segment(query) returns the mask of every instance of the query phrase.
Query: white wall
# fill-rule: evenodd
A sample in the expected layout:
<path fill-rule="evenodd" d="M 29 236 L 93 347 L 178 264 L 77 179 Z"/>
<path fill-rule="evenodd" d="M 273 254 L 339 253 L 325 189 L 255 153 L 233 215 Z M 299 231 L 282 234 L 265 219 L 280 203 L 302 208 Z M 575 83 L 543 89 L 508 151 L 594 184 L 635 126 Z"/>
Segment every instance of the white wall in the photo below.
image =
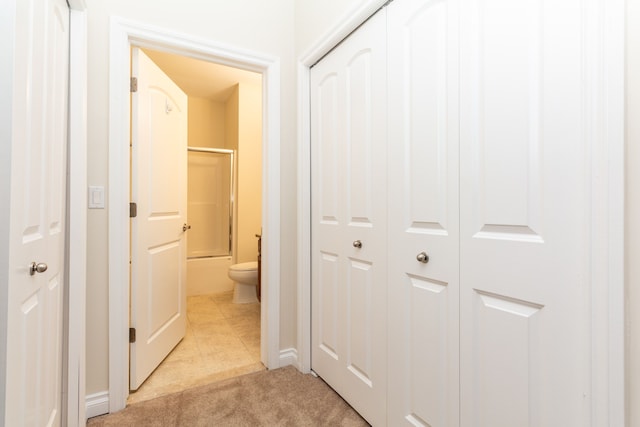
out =
<path fill-rule="evenodd" d="M 295 111 L 295 87 L 290 83 L 295 81 L 293 22 L 294 7 L 293 0 L 233 0 L 184 0 L 179 2 L 166 0 L 111 0 L 89 2 L 87 9 L 88 21 L 89 74 L 88 137 L 88 180 L 90 185 L 101 185 L 107 189 L 109 180 L 108 174 L 109 42 L 110 17 L 114 15 L 189 35 L 209 39 L 216 42 L 280 58 L 282 86 L 280 95 L 282 124 L 281 129 L 281 149 L 284 154 L 281 164 L 281 201 L 282 223 L 280 260 L 294 259 L 296 248 L 296 164 L 290 160 L 290 153 L 296 151 L 295 130 Z M 106 210 L 89 210 L 88 217 L 87 330 L 87 395 L 108 390 L 108 200 Z M 295 292 L 296 282 L 295 268 L 289 268 L 288 263 L 283 263 L 280 286 L 282 296 Z M 295 327 L 288 322 L 281 322 L 280 348 L 291 348 L 295 342 Z M 281 304 L 284 319 L 290 318 L 295 311 L 295 305 Z"/>
<path fill-rule="evenodd" d="M 296 53 L 299 55 L 303 53 L 318 42 L 327 33 L 335 28 L 356 11 L 368 5 L 380 3 L 380 1 L 372 0 L 295 0 L 296 5 L 295 18 L 295 25 Z"/>
<path fill-rule="evenodd" d="M 628 327 L 627 334 L 627 392 L 628 426 L 633 427 L 640 427 L 640 26 L 637 25 L 640 20 L 640 0 L 627 0 L 627 67 L 626 158 L 626 221 L 625 228 L 626 245 L 625 249 L 626 255 L 625 266 L 627 301 L 626 307 Z"/>

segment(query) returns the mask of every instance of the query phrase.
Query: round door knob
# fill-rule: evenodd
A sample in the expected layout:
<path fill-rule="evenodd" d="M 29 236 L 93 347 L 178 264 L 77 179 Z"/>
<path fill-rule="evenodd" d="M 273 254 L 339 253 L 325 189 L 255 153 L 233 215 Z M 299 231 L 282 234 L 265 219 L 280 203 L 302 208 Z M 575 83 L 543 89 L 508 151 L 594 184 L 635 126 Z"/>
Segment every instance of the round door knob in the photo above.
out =
<path fill-rule="evenodd" d="M 353 243 L 353 247 L 357 248 L 359 248 L 357 249 L 362 248 L 362 242 L 359 240 L 355 240 Z"/>
<path fill-rule="evenodd" d="M 421 262 L 422 263 L 428 263 L 429 261 L 429 256 L 424 252 L 420 252 L 416 257 L 417 261 Z"/>
<path fill-rule="evenodd" d="M 35 275 L 36 271 L 38 273 L 42 273 L 46 271 L 48 267 L 46 263 L 36 263 L 35 261 L 31 263 L 29 267 L 29 271 L 31 276 Z"/>

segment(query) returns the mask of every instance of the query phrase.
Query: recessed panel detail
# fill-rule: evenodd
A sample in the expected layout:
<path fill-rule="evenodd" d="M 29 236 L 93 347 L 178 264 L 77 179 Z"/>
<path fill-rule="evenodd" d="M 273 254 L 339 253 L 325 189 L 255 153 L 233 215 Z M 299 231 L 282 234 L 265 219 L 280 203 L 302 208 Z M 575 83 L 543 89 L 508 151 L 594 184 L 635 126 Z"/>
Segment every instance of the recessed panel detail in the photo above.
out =
<path fill-rule="evenodd" d="M 347 128 L 348 163 L 346 176 L 348 180 L 347 191 L 348 218 L 351 223 L 372 223 L 372 186 L 374 182 L 372 159 L 373 137 L 372 110 L 373 106 L 372 97 L 372 82 L 371 51 L 367 48 L 354 56 L 346 68 L 347 106 L 346 124 Z"/>
<path fill-rule="evenodd" d="M 374 283 L 374 266 L 369 262 L 349 258 L 348 289 L 348 308 L 347 312 L 348 332 L 348 357 L 347 364 L 350 371 L 369 386 L 372 386 L 371 378 L 372 362 L 372 335 L 375 331 L 371 330 L 372 320 L 372 295 Z"/>
<path fill-rule="evenodd" d="M 338 106 L 337 102 L 338 92 L 338 83 L 337 74 L 333 73 L 326 76 L 316 89 L 318 100 L 317 105 L 318 111 L 317 146 L 319 150 L 317 157 L 317 162 L 319 169 L 318 187 L 319 191 L 319 216 L 321 224 L 338 224 L 338 175 L 335 169 L 340 167 L 339 151 Z"/>
<path fill-rule="evenodd" d="M 537 380 L 540 376 L 540 341 L 538 319 L 543 306 L 539 304 L 476 290 L 474 296 L 473 319 L 473 361 L 473 395 L 479 399 L 474 406 L 475 412 L 473 416 L 478 425 L 508 425 L 529 426 L 531 421 L 529 415 L 537 412 L 536 404 L 540 388 L 537 384 Z"/>
<path fill-rule="evenodd" d="M 480 7 L 483 12 L 479 18 L 478 56 L 474 65 L 477 80 L 477 101 L 472 109 L 473 145 L 477 176 L 472 176 L 478 215 L 478 232 L 487 226 L 492 229 L 479 237 L 526 241 L 537 241 L 531 236 L 541 239 L 542 177 L 542 131 L 541 112 L 543 85 L 541 78 L 543 27 L 541 23 L 542 2 L 499 0 L 482 0 Z"/>
<path fill-rule="evenodd" d="M 168 94 L 160 89 L 151 87 L 148 100 L 150 110 L 149 117 L 159 119 L 150 121 L 147 131 L 150 145 L 148 162 L 149 202 L 149 214 L 155 216 L 173 215 L 180 211 L 181 198 L 186 189 L 181 187 L 186 184 L 175 178 L 175 174 L 167 169 L 167 165 L 175 164 L 180 161 L 186 161 L 186 152 L 181 152 L 181 142 L 185 142 L 182 134 L 185 130 L 181 125 L 181 112 L 170 99 Z"/>
<path fill-rule="evenodd" d="M 447 7 L 444 1 L 428 3 L 405 24 L 403 33 L 406 53 L 404 67 L 404 109 L 407 113 L 404 119 L 404 140 L 405 186 L 406 190 L 404 203 L 407 209 L 407 219 L 411 229 L 425 233 L 439 233 L 446 228 L 447 204 L 447 138 Z"/>
<path fill-rule="evenodd" d="M 339 296 L 338 292 L 339 282 L 338 273 L 339 269 L 338 262 L 338 256 L 335 254 L 321 252 L 319 266 L 319 278 L 318 282 L 321 288 L 319 293 L 320 299 L 318 303 L 319 309 L 319 336 L 320 348 L 331 357 L 338 360 L 338 332 L 337 328 L 339 323 L 338 315 L 339 309 Z"/>
<path fill-rule="evenodd" d="M 148 250 L 148 290 L 149 300 L 147 309 L 149 330 L 148 342 L 152 341 L 175 317 L 179 316 L 181 284 L 180 269 L 182 262 L 180 261 L 181 253 L 179 241 L 174 241 Z"/>
<path fill-rule="evenodd" d="M 409 398 L 408 413 L 405 418 L 414 425 L 420 426 L 439 425 L 446 425 L 447 391 L 450 387 L 447 383 L 448 365 L 447 350 L 448 346 L 447 339 L 449 333 L 447 320 L 448 294 L 447 283 L 429 278 L 412 275 L 407 275 L 408 290 L 405 294 L 406 301 L 405 306 L 409 308 L 406 327 L 409 332 L 407 354 L 408 370 L 411 374 L 407 386 L 406 394 Z"/>

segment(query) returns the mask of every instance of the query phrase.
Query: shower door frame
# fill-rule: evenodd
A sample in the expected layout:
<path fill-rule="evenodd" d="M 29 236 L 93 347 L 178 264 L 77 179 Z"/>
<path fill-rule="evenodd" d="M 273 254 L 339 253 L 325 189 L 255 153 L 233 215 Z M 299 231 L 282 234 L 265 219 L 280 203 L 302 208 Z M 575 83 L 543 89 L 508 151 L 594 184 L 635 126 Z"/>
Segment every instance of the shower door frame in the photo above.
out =
<path fill-rule="evenodd" d="M 235 263 L 233 239 L 234 239 L 234 228 L 235 220 L 234 222 L 235 196 L 236 190 L 235 186 L 236 182 L 235 175 L 235 171 L 236 167 L 235 162 L 235 150 L 203 147 L 199 147 L 187 146 L 187 152 L 215 153 L 218 154 L 230 154 L 230 195 L 229 218 L 229 240 L 228 244 L 229 249 L 227 255 L 219 255 L 195 257 L 192 258 L 217 258 L 231 256 Z M 187 249 L 187 259 L 189 259 L 188 248 Z M 187 210 L 187 221 L 188 219 L 188 208 Z"/>

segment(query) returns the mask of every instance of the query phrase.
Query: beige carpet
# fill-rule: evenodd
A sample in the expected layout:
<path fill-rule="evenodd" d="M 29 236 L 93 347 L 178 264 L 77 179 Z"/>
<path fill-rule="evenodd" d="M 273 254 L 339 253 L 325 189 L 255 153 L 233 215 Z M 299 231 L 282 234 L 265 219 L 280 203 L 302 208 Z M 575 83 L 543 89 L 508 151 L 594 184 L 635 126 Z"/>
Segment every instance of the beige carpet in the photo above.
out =
<path fill-rule="evenodd" d="M 366 422 L 338 395 L 319 378 L 302 374 L 292 366 L 280 369 L 255 373 L 187 390 L 128 406 L 124 411 L 90 419 L 87 425 L 92 427 L 105 426 L 297 426 L 369 426 Z"/>

